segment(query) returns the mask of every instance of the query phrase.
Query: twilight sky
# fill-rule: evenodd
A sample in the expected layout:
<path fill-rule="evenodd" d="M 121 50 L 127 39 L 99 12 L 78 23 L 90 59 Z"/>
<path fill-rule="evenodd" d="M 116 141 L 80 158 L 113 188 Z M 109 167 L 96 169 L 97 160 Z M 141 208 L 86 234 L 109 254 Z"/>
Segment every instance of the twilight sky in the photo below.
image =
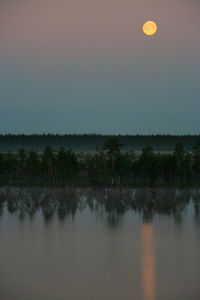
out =
<path fill-rule="evenodd" d="M 195 0 L 37 0 L 0 0 L 0 133 L 40 133 L 44 132 L 61 133 L 142 133 L 146 134 L 151 133 L 199 133 L 200 123 L 199 113 L 200 109 L 200 2 Z M 158 33 L 152 37 L 148 37 L 143 34 L 141 27 L 146 20 L 155 20 L 158 25 Z"/>

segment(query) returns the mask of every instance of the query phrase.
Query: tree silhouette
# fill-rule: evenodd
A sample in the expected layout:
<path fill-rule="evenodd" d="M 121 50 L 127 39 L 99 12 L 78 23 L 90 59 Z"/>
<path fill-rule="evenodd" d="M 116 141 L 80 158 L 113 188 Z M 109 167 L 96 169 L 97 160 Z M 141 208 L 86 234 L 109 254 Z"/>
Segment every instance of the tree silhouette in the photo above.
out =
<path fill-rule="evenodd" d="M 198 182 L 199 184 L 200 180 L 200 138 L 199 138 L 193 148 L 193 170 L 195 174 L 196 179 Z"/>
<path fill-rule="evenodd" d="M 54 151 L 51 147 L 47 146 L 44 151 L 42 159 L 42 165 L 44 174 L 49 178 L 49 183 L 53 185 L 55 185 L 56 176 L 56 172 L 55 165 L 56 159 L 54 153 Z"/>
<path fill-rule="evenodd" d="M 106 150 L 107 152 L 107 154 L 111 162 L 111 184 L 114 184 L 114 169 L 116 161 L 119 157 L 121 153 L 121 147 L 125 146 L 120 142 L 118 138 L 112 138 L 110 139 L 109 139 L 104 143 L 103 150 Z"/>
<path fill-rule="evenodd" d="M 185 152 L 184 147 L 182 142 L 178 141 L 176 144 L 173 155 L 174 159 L 175 167 L 175 174 L 177 178 L 179 183 L 183 183 L 185 171 Z"/>

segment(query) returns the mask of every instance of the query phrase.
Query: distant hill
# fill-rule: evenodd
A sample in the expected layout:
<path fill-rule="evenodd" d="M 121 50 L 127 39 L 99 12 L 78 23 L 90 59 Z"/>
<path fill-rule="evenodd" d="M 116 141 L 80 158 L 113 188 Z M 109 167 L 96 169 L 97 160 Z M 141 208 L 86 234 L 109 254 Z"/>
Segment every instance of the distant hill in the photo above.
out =
<path fill-rule="evenodd" d="M 68 134 L 64 135 L 52 134 L 37 134 L 27 135 L 21 134 L 17 135 L 8 134 L 4 135 L 0 135 L 0 151 L 3 152 L 12 151 L 16 151 L 21 148 L 27 149 L 28 150 L 32 149 L 38 151 L 42 151 L 47 145 L 57 149 L 61 147 L 70 148 L 74 151 L 95 151 L 101 148 L 106 140 L 112 137 L 117 136 L 124 145 L 124 150 L 133 150 L 138 151 L 142 150 L 144 146 L 151 146 L 156 151 L 172 151 L 175 145 L 178 140 L 182 142 L 184 146 L 187 151 L 191 151 L 193 147 L 199 136 L 200 135 L 131 135 L 111 135 L 89 134 Z"/>

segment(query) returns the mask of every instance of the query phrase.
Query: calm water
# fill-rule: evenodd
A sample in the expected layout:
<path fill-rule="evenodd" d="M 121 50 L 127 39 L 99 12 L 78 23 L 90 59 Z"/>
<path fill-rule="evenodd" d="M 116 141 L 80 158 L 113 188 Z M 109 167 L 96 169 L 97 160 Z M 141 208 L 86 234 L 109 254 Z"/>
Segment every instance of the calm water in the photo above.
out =
<path fill-rule="evenodd" d="M 77 189 L 73 188 L 62 190 L 56 189 L 40 189 L 0 188 L 0 300 L 90 300 L 200 300 L 200 190 L 191 190 L 107 189 Z"/>

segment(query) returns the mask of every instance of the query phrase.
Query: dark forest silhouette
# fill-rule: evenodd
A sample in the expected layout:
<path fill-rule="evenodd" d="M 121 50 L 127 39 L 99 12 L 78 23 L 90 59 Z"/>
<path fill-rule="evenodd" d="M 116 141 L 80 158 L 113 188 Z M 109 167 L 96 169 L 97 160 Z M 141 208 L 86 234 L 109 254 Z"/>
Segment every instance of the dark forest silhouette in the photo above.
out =
<path fill-rule="evenodd" d="M 0 185 L 13 185 L 17 184 L 61 186 L 70 185 L 94 185 L 117 186 L 200 186 L 200 138 L 194 144 L 192 152 L 186 152 L 180 139 L 176 144 L 172 153 L 158 153 L 154 152 L 152 147 L 148 146 L 144 147 L 140 154 L 130 151 L 120 151 L 125 145 L 116 136 L 107 140 L 96 153 L 76 153 L 71 150 L 67 150 L 63 147 L 56 151 L 50 146 L 45 147 L 44 151 L 40 153 L 32 150 L 28 151 L 22 148 L 16 153 L 9 152 L 0 154 Z"/>
<path fill-rule="evenodd" d="M 183 143 L 184 147 L 187 151 L 191 151 L 193 146 L 196 142 L 198 138 L 198 135 L 160 135 L 162 134 L 154 135 L 112 135 L 90 134 L 68 134 L 64 135 L 56 134 L 35 134 L 29 135 L 21 134 L 17 135 L 10 134 L 0 135 L 0 151 L 16 151 L 21 148 L 28 150 L 43 151 L 47 144 L 57 150 L 61 149 L 59 147 L 69 148 L 75 151 L 96 151 L 109 139 L 117 137 L 124 145 L 124 151 L 135 149 L 133 150 L 142 150 L 146 146 L 151 145 L 155 151 L 173 151 L 173 150 L 178 139 Z"/>

